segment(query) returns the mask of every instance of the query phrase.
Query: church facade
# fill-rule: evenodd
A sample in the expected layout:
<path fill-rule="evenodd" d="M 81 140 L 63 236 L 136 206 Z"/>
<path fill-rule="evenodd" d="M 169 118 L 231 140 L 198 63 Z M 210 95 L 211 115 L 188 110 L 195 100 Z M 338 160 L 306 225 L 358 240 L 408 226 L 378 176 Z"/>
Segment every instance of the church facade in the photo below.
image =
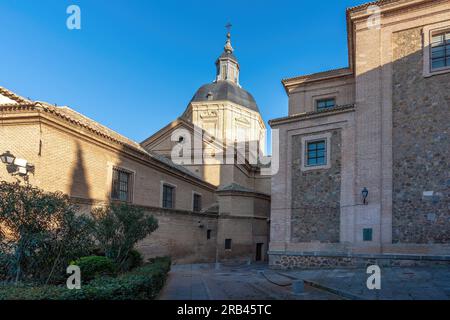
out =
<path fill-rule="evenodd" d="M 176 263 L 228 261 L 268 261 L 275 268 L 352 266 L 374 260 L 398 263 L 424 261 L 450 261 L 450 5 L 447 0 L 382 0 L 347 9 L 349 67 L 286 79 L 282 83 L 289 98 L 289 111 L 286 117 L 270 120 L 270 126 L 279 133 L 279 141 L 272 141 L 280 167 L 272 176 L 264 172 L 269 164 L 264 157 L 266 128 L 254 97 L 241 86 L 240 67 L 228 33 L 223 52 L 215 62 L 215 81 L 199 87 L 180 116 L 140 143 L 127 138 L 70 108 L 24 98 L 0 86 L 0 155 L 13 161 L 0 163 L 0 181 L 22 181 L 51 192 L 59 191 L 69 195 L 84 213 L 111 202 L 124 202 L 139 206 L 159 220 L 159 229 L 138 245 L 146 257 L 170 255 Z"/>
<path fill-rule="evenodd" d="M 137 246 L 146 257 L 169 255 L 178 263 L 229 261 L 263 261 L 267 259 L 270 206 L 270 177 L 261 175 L 258 164 L 250 161 L 250 153 L 236 149 L 236 145 L 254 145 L 264 147 L 265 127 L 254 98 L 239 84 L 239 65 L 228 34 L 223 53 L 216 61 L 217 75 L 215 81 L 200 88 L 194 96 L 183 115 L 141 143 L 135 142 L 90 119 L 70 108 L 24 98 L 0 86 L 0 109 L 1 113 L 0 134 L 0 153 L 6 158 L 14 159 L 12 163 L 0 163 L 0 181 L 22 181 L 51 192 L 59 191 L 69 195 L 80 208 L 80 212 L 89 213 L 92 207 L 102 206 L 110 202 L 123 202 L 139 206 L 159 220 L 159 229 Z M 184 162 L 178 163 L 172 161 L 173 151 L 180 145 L 184 152 L 189 151 L 189 159 L 183 154 Z M 219 155 L 231 154 L 231 162 L 219 162 Z M 199 144 L 189 144 L 198 138 Z"/>
<path fill-rule="evenodd" d="M 449 1 L 396 0 L 392 1 L 378 1 L 348 9 L 347 13 L 349 56 L 349 67 L 286 79 L 282 81 L 289 99 L 289 113 L 287 117 L 270 121 L 272 129 L 280 129 L 280 172 L 272 178 L 270 262 L 272 266 L 286 268 L 312 266 L 329 266 L 351 265 L 378 258 L 382 261 L 421 260 L 431 259 L 449 261 L 450 248 L 450 61 L 448 57 L 450 40 L 450 5 Z"/>

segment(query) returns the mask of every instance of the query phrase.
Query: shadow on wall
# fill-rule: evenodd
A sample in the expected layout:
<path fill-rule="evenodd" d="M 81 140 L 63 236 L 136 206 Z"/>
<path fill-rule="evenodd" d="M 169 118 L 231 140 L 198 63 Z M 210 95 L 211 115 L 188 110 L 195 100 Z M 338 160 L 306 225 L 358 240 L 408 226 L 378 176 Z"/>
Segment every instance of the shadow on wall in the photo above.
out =
<path fill-rule="evenodd" d="M 69 194 L 69 196 L 76 198 L 86 199 L 87 200 L 91 200 L 91 197 L 89 183 L 87 177 L 86 167 L 84 159 L 83 151 L 81 145 L 79 141 L 76 141 L 76 157 L 71 176 Z"/>
<path fill-rule="evenodd" d="M 393 83 L 393 152 L 393 243 L 399 243 L 444 244 L 450 242 L 450 134 L 449 130 L 450 108 L 450 73 L 432 76 L 427 78 L 423 76 L 424 55 L 422 50 L 422 32 L 421 27 L 397 33 L 393 39 L 394 44 Z M 431 52 L 431 47 L 426 47 L 427 52 Z"/>
<path fill-rule="evenodd" d="M 144 201 L 149 201 L 151 191 L 159 196 L 159 192 L 155 192 L 155 188 L 160 188 L 160 172 L 156 173 L 154 168 L 148 167 L 124 155 L 136 152 L 125 146 L 121 146 L 119 151 L 112 152 L 85 146 L 82 141 L 75 140 L 76 148 L 73 149 L 73 167 L 71 171 L 69 192 L 74 201 L 80 208 L 80 213 L 89 214 L 93 207 L 101 206 L 106 204 L 112 199 L 131 203 L 142 207 L 146 213 L 152 215 L 158 220 L 159 228 L 148 237 L 137 244 L 136 248 L 143 254 L 145 259 L 158 256 L 171 256 L 175 262 L 213 262 L 215 257 L 215 244 L 214 239 L 207 239 L 207 230 L 211 230 L 216 235 L 217 219 L 208 215 L 202 215 L 178 210 L 162 209 L 156 203 L 151 206 L 142 205 Z M 108 182 L 107 191 L 105 189 L 106 199 L 101 192 Z M 109 167 L 105 182 L 104 180 L 105 166 Z M 177 191 L 192 193 L 190 189 L 184 190 L 180 187 Z M 98 174 L 96 165 L 101 160 L 100 171 Z M 115 189 L 113 192 L 113 181 L 118 182 Z M 110 162 L 114 166 L 109 166 L 106 161 Z"/>
<path fill-rule="evenodd" d="M 392 230 L 384 230 L 392 233 L 392 244 L 448 244 L 450 240 L 450 135 L 449 127 L 450 111 L 450 72 L 429 77 L 424 77 L 424 56 L 422 28 L 415 28 L 395 33 L 393 37 L 393 62 L 357 75 L 356 83 L 360 85 L 360 97 L 356 97 L 357 137 L 363 137 L 368 143 L 358 144 L 355 151 L 358 160 L 356 182 L 359 186 L 369 185 L 373 199 L 379 199 L 385 192 L 376 186 L 385 185 L 384 176 L 377 170 L 373 169 L 374 161 L 364 161 L 370 159 L 381 160 L 383 156 L 389 157 L 390 153 L 382 154 L 379 149 L 378 137 L 382 146 L 390 148 L 389 131 L 392 127 Z M 322 203 L 316 199 L 335 191 L 323 187 L 319 183 L 310 188 L 294 189 L 294 182 L 292 191 L 301 194 L 301 202 L 293 196 L 291 205 L 296 214 L 306 221 L 332 206 L 333 202 Z M 328 216 L 313 223 L 296 224 L 296 220 L 291 220 L 291 241 L 298 243 L 308 243 L 321 240 L 318 234 L 309 237 L 310 228 L 320 228 L 329 229 L 340 224 Z M 389 76 L 392 69 L 392 122 L 387 122 L 390 110 L 382 110 L 382 95 L 387 93 L 386 88 L 377 87 L 384 76 Z M 356 191 L 354 203 L 359 203 L 360 193 Z M 389 159 L 383 157 L 384 165 L 389 164 Z M 304 234 L 308 235 L 307 239 L 297 240 Z M 321 182 L 326 182 L 327 177 L 323 177 Z M 300 178 L 306 180 L 306 173 Z M 390 170 L 387 166 L 382 170 Z M 429 46 L 425 50 L 432 50 Z M 339 203 L 337 209 L 343 204 Z"/>

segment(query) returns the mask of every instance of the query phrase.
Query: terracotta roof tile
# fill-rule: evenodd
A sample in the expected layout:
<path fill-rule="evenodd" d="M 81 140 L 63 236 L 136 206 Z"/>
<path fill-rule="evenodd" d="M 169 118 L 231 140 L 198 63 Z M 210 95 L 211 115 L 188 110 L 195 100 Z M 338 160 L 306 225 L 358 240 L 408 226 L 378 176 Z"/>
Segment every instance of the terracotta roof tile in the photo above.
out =
<path fill-rule="evenodd" d="M 31 103 L 31 101 L 25 98 L 20 96 L 5 88 L 0 86 L 0 94 L 18 103 Z"/>
<path fill-rule="evenodd" d="M 376 5 L 377 6 L 381 6 L 387 4 L 397 2 L 401 0 L 379 0 L 377 1 L 373 1 L 369 2 L 356 6 L 348 8 L 347 7 L 347 12 L 351 12 L 360 11 L 366 9 L 370 6 Z"/>
<path fill-rule="evenodd" d="M 53 106 L 43 102 L 37 102 L 40 104 L 50 112 L 63 118 L 69 121 L 92 130 L 97 133 L 105 137 L 108 137 L 122 144 L 126 145 L 143 152 L 147 152 L 140 145 L 140 144 L 128 138 L 97 122 L 66 106 Z"/>
<path fill-rule="evenodd" d="M 169 159 L 160 155 L 147 151 L 138 143 L 116 132 L 85 116 L 66 106 L 56 106 L 43 102 L 34 102 L 24 99 L 24 103 L 13 103 L 0 105 L 0 110 L 7 111 L 42 110 L 72 124 L 88 130 L 104 138 L 139 152 L 143 155 L 149 157 L 162 164 L 180 172 L 181 174 L 190 176 L 198 180 L 204 181 L 198 176 L 184 167 L 176 164 Z M 12 97 L 19 100 L 19 96 L 15 95 L 8 90 L 1 88 L 3 89 L 2 94 L 6 92 Z"/>

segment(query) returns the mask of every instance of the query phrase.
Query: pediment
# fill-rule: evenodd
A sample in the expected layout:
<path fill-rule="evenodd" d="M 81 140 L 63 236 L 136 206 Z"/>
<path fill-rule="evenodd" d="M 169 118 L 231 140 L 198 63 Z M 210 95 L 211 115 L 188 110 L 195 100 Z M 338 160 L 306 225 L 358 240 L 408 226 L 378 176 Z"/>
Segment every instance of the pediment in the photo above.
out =
<path fill-rule="evenodd" d="M 194 133 L 194 125 L 186 120 L 179 118 L 168 125 L 141 143 L 141 146 L 148 151 L 152 151 L 161 154 L 166 155 L 170 155 L 171 150 L 178 142 L 171 140 L 172 135 L 175 130 L 187 130 L 190 134 L 192 140 Z M 218 150 L 223 148 L 223 142 L 217 141 L 210 136 L 205 132 L 203 132 L 203 147 L 206 147 Z M 190 144 L 194 145 L 193 140 Z"/>

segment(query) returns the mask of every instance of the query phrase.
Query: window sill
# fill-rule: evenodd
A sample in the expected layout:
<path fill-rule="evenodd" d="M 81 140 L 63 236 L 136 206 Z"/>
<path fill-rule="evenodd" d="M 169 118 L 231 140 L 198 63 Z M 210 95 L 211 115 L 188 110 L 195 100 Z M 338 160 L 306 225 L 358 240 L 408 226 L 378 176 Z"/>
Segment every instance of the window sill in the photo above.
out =
<path fill-rule="evenodd" d="M 442 68 L 431 70 L 433 71 L 428 71 L 424 73 L 424 77 L 427 78 L 438 75 L 447 74 L 445 73 L 450 73 L 450 67 L 444 67 L 446 68 Z"/>
<path fill-rule="evenodd" d="M 331 168 L 331 166 L 327 164 L 326 165 L 314 166 L 306 166 L 302 167 L 302 171 L 306 171 L 323 170 L 327 170 Z"/>
<path fill-rule="evenodd" d="M 127 204 L 131 204 L 132 202 L 127 200 L 127 201 L 122 200 L 118 199 L 110 198 L 110 201 L 114 203 Z"/>

